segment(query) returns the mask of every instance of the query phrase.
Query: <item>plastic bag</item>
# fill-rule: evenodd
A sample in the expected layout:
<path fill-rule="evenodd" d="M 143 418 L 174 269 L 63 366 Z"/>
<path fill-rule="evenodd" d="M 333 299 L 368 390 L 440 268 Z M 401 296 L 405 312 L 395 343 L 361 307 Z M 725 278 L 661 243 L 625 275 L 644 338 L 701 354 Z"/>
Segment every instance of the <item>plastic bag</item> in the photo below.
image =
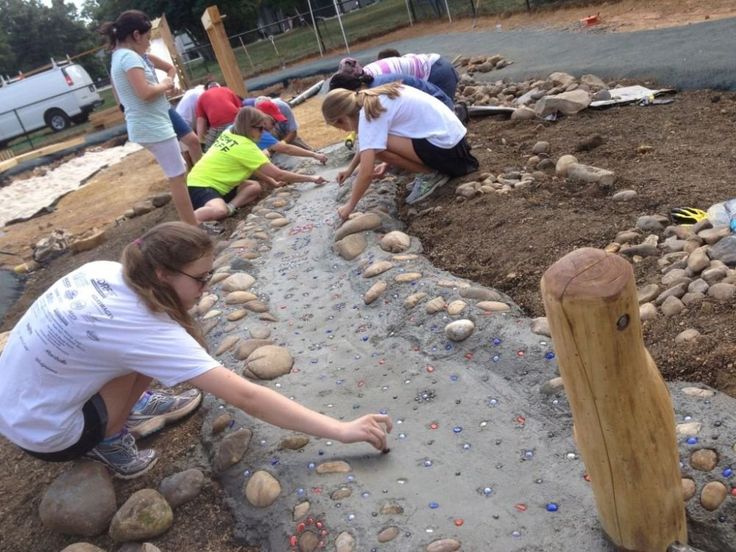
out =
<path fill-rule="evenodd" d="M 729 226 L 732 231 L 736 231 L 736 198 L 733 198 L 724 202 L 720 202 L 713 205 L 707 210 L 708 219 L 714 227 L 718 227 Z"/>

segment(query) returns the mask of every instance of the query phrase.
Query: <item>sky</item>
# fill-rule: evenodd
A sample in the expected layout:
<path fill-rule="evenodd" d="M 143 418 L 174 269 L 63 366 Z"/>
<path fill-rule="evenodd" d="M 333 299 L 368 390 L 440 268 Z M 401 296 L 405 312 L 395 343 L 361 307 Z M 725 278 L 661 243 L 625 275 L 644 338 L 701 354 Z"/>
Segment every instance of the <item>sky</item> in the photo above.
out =
<path fill-rule="evenodd" d="M 67 4 L 74 4 L 79 12 L 82 8 L 84 3 L 84 0 L 65 0 L 66 5 Z M 41 3 L 45 5 L 50 7 L 52 3 L 52 0 L 41 0 Z"/>

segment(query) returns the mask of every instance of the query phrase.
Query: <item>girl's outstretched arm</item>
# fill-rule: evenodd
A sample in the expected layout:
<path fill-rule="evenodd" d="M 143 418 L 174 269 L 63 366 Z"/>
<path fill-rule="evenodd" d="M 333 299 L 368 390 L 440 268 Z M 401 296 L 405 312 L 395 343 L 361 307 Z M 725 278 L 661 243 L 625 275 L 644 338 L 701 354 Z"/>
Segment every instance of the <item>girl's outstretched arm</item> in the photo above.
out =
<path fill-rule="evenodd" d="M 192 384 L 239 408 L 249 414 L 273 425 L 286 429 L 297 431 L 320 437 L 337 440 L 344 443 L 367 442 L 377 449 L 383 451 L 387 450 L 387 433 L 393 428 L 390 416 L 378 414 L 370 414 L 348 422 L 343 422 L 309 409 L 268 388 L 253 383 L 223 367 L 219 366 L 191 380 Z"/>
<path fill-rule="evenodd" d="M 347 203 L 338 208 L 338 214 L 342 220 L 346 220 L 355 208 L 367 190 L 373 178 L 373 173 L 376 156 L 376 150 L 369 149 L 360 152 L 359 170 L 352 188 L 351 197 Z"/>

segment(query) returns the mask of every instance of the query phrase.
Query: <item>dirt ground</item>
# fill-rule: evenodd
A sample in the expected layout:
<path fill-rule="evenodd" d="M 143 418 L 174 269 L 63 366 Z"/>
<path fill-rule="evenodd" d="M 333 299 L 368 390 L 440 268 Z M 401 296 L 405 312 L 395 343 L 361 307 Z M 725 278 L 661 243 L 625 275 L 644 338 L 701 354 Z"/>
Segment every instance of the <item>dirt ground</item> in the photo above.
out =
<path fill-rule="evenodd" d="M 736 114 L 736 94 L 702 91 L 677 94 L 672 105 L 618 107 L 600 111 L 589 110 L 554 122 L 513 122 L 488 118 L 471 122 L 470 139 L 483 171 L 495 174 L 522 168 L 537 140 L 549 141 L 553 158 L 573 152 L 580 161 L 617 172 L 616 190 L 572 189 L 551 176 L 538 179 L 533 187 L 503 195 L 491 194 L 457 204 L 453 188 L 473 174 L 440 188 L 422 207 L 443 206 L 439 213 L 407 218 L 408 232 L 421 238 L 427 254 L 437 266 L 507 292 L 531 317 L 544 315 L 538 286 L 543 272 L 556 260 L 578 246 L 605 247 L 619 231 L 633 226 L 638 215 L 668 213 L 671 207 L 686 205 L 707 208 L 711 203 L 735 196 L 731 178 L 735 169 L 731 144 L 720 137 L 732 135 Z M 136 201 L 167 187 L 163 175 L 147 153 L 139 152 L 118 165 L 103 170 L 84 187 L 59 201 L 53 213 L 4 228 L 0 248 L 17 254 L 2 261 L 9 267 L 28 257 L 31 244 L 57 227 L 76 233 L 110 224 Z M 733 361 L 736 314 L 731 305 L 718 305 L 707 301 L 674 318 L 659 318 L 644 325 L 645 341 L 664 377 L 704 382 L 736 396 Z M 58 551 L 78 539 L 47 532 L 38 519 L 38 506 L 46 486 L 67 467 L 35 461 L 0 438 L 0 459 L 6 468 L 0 472 L 0 551 Z M 504 18 L 503 26 L 570 27 L 583 16 L 599 12 L 607 31 L 660 27 L 736 15 L 732 1 L 628 1 Z M 232 540 L 232 521 L 217 483 L 212 483 L 192 502 L 175 511 L 174 527 L 154 543 L 164 552 L 185 550 L 229 552 L 258 550 Z M 91 259 L 117 259 L 123 247 L 153 225 L 176 217 L 171 205 L 109 228 L 107 241 L 97 249 L 75 255 L 64 255 L 27 278 L 24 294 L 5 317 L 2 330 L 10 329 L 32 301 L 60 276 Z M 158 448 L 163 456 L 156 468 L 138 481 L 115 484 L 120 505 L 135 490 L 157 486 L 162 478 L 187 467 L 203 466 L 198 436 L 203 416 L 201 412 L 143 445 Z M 343 134 L 321 127 L 318 102 L 308 102 L 296 110 L 307 141 L 318 147 L 341 139 Z M 637 284 L 656 282 L 659 272 L 655 259 L 635 264 Z M 676 348 L 672 339 L 685 327 L 696 327 L 704 336 L 697 344 Z M 615 204 L 610 197 L 614 191 L 631 188 L 639 192 L 636 200 Z M 604 142 L 591 151 L 575 151 L 576 145 L 598 133 Z M 117 549 L 106 535 L 87 540 L 107 550 Z M 435 32 L 430 24 L 409 28 L 410 32 Z M 451 30 L 461 30 L 472 22 L 456 22 Z M 647 154 L 639 153 L 639 145 L 653 146 Z M 495 25 L 496 18 L 487 18 L 482 25 Z"/>

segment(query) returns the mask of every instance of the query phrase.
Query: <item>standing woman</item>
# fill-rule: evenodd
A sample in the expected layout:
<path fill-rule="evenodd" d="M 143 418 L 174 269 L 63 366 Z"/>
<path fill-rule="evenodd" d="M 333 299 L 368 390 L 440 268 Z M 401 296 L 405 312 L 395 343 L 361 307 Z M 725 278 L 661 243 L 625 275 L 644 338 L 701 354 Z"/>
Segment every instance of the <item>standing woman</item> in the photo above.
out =
<path fill-rule="evenodd" d="M 0 433 L 33 456 L 46 461 L 61 462 L 86 457 L 107 465 L 117 477 L 130 479 L 143 474 L 153 466 L 159 457 L 152 449 L 139 450 L 135 440 L 160 430 L 167 424 L 190 414 L 199 404 L 203 395 L 194 389 L 177 396 L 148 389 L 154 378 L 168 387 L 186 382 L 258 418 L 280 427 L 347 443 L 367 442 L 379 450 L 386 450 L 386 432 L 392 425 L 387 415 L 369 414 L 351 421 L 340 421 L 308 409 L 270 389 L 247 380 L 222 365 L 207 352 L 204 337 L 189 312 L 203 295 L 213 271 L 214 244 L 203 229 L 180 222 L 168 222 L 155 227 L 124 248 L 121 263 L 102 261 L 89 262 L 60 279 L 30 307 L 12 331 L 0 358 L 0 402 Z"/>
<path fill-rule="evenodd" d="M 470 147 L 465 139 L 466 129 L 452 111 L 436 98 L 413 88 L 395 83 L 355 92 L 344 89 L 333 89 L 322 103 L 322 113 L 326 123 L 346 132 L 358 131 L 359 155 L 355 156 L 346 169 L 338 173 L 338 183 L 342 182 L 358 170 L 349 201 L 338 209 L 339 216 L 345 221 L 355 208 L 375 176 L 380 176 L 374 170 L 374 162 L 380 161 L 418 174 L 413 183 L 411 192 L 405 202 L 412 204 L 429 196 L 435 189 L 448 181 L 450 177 L 462 176 L 478 169 L 478 161 L 470 152 Z"/>
<path fill-rule="evenodd" d="M 125 116 L 129 140 L 140 144 L 153 154 L 169 180 L 172 197 L 180 219 L 191 224 L 196 224 L 192 207 L 186 188 L 186 167 L 169 114 L 169 103 L 165 95 L 175 85 L 169 76 L 158 82 L 153 68 L 143 57 L 150 45 L 151 22 L 143 12 L 136 10 L 129 10 L 122 13 L 116 21 L 103 24 L 99 31 L 106 36 L 112 49 L 111 78 L 120 100 L 125 107 Z"/>

